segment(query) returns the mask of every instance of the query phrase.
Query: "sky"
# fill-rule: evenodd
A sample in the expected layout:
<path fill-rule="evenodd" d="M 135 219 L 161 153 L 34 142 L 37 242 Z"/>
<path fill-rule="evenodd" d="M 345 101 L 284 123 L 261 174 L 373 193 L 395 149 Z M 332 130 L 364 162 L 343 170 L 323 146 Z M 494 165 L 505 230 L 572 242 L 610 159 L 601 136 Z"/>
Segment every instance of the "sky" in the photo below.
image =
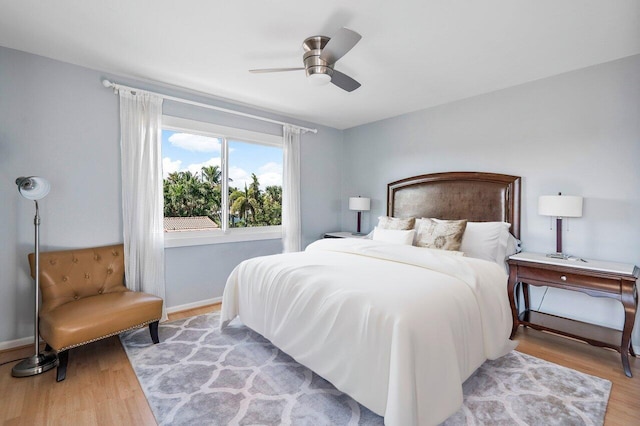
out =
<path fill-rule="evenodd" d="M 262 189 L 271 185 L 282 185 L 282 149 L 268 146 L 229 140 L 229 176 L 232 180 L 229 185 L 244 190 L 244 184 L 251 184 L 251 173 L 255 173 Z M 168 130 L 163 130 L 162 139 L 163 177 L 167 177 L 169 173 L 180 171 L 200 172 L 203 166 L 214 165 L 220 165 L 222 141 L 220 139 Z"/>

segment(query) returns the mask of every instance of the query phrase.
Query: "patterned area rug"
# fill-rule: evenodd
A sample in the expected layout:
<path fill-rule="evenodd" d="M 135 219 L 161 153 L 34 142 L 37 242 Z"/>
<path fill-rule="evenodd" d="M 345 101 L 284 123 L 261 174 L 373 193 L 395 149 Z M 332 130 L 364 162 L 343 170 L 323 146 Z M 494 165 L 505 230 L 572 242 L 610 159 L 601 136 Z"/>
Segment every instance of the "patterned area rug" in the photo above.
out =
<path fill-rule="evenodd" d="M 158 423 L 164 425 L 381 425 L 384 419 L 358 403 L 272 345 L 269 341 L 236 321 L 222 333 L 219 329 L 219 312 L 161 324 L 159 329 L 161 344 L 152 345 L 147 328 L 124 333 L 120 337 Z M 448 425 L 602 425 L 612 383 L 514 351 L 499 360 L 487 362 L 464 383 L 464 406 L 443 424 Z"/>

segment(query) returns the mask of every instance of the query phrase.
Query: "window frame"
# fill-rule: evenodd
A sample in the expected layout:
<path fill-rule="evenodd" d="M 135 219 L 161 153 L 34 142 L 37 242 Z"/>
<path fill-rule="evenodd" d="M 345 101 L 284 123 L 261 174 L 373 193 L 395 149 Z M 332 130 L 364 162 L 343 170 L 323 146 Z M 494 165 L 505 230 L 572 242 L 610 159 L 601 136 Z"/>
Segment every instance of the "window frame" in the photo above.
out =
<path fill-rule="evenodd" d="M 167 248 L 250 241 L 282 239 L 282 225 L 234 228 L 229 227 L 229 219 L 228 144 L 229 140 L 247 143 L 251 143 L 275 147 L 283 149 L 283 141 L 281 136 L 274 135 L 225 126 L 167 115 L 162 116 L 162 130 L 176 131 L 221 139 L 221 151 L 222 195 L 222 202 L 223 210 L 221 228 L 216 230 L 201 230 L 170 232 L 164 232 L 164 246 Z"/>

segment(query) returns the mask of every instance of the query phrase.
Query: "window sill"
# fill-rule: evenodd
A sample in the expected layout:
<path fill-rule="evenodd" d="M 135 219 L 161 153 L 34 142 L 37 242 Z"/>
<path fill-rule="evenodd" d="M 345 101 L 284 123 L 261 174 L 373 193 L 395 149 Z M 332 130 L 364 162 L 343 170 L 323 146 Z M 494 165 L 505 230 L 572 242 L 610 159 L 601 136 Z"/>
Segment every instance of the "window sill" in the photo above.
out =
<path fill-rule="evenodd" d="M 281 226 L 267 226 L 269 227 L 241 228 L 231 229 L 224 233 L 220 230 L 212 231 L 204 231 L 170 232 L 165 233 L 164 248 L 173 248 L 180 247 L 229 243 L 250 241 L 282 239 L 282 233 Z"/>

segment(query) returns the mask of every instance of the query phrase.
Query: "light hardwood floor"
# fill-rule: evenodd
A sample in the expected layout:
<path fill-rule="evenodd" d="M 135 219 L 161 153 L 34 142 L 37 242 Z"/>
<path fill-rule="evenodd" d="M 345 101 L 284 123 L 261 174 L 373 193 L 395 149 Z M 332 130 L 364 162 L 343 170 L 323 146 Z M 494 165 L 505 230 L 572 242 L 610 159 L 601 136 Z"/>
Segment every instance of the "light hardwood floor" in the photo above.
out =
<path fill-rule="evenodd" d="M 0 421 L 6 425 L 156 425 L 155 420 L 141 388 L 117 336 L 75 349 L 70 354 L 66 381 L 55 383 L 55 370 L 29 378 L 11 378 L 11 369 L 14 363 L 0 366 Z M 521 327 L 517 336 L 520 342 L 518 350 L 531 355 L 590 374 L 611 380 L 613 385 L 605 420 L 606 426 L 629 425 L 640 425 L 640 361 L 633 358 L 631 364 L 634 378 L 627 378 L 623 373 L 619 354 L 613 351 L 590 346 L 579 342 Z M 218 310 L 219 304 L 169 315 L 172 320 Z M 31 348 L 23 348 L 0 353 L 0 362 L 30 355 Z"/>

